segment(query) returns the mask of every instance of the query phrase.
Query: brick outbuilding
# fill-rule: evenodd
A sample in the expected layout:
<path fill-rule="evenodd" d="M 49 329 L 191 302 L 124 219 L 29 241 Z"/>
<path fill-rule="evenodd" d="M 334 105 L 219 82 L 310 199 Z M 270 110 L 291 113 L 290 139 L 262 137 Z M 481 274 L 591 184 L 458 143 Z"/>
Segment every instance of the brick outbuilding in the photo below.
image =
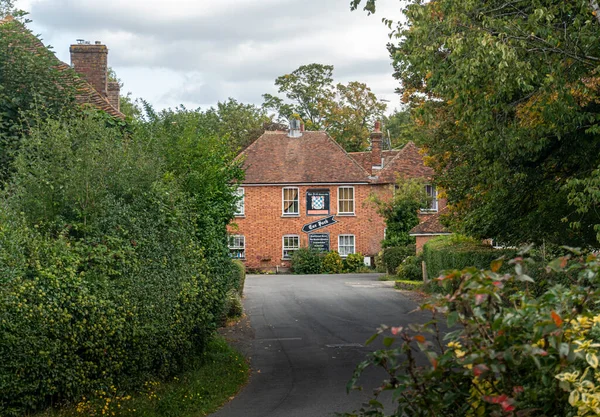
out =
<path fill-rule="evenodd" d="M 344 257 L 351 253 L 359 253 L 372 258 L 380 251 L 386 226 L 382 217 L 378 215 L 370 197 L 376 195 L 383 199 L 392 198 L 397 177 L 431 179 L 432 170 L 424 166 L 422 156 L 412 141 L 399 150 L 382 151 L 382 134 L 378 125 L 371 135 L 371 152 L 348 153 L 325 132 L 316 131 L 306 132 L 299 130 L 266 132 L 241 154 L 247 176 L 238 191 L 241 197 L 237 215 L 230 227 L 230 249 L 233 257 L 242 260 L 248 268 L 270 270 L 289 269 L 291 255 L 295 249 L 309 245 L 327 250 L 336 250 Z M 434 198 L 432 206 L 422 213 L 423 221 L 446 204 Z M 435 196 L 435 189 L 429 185 L 428 191 Z"/>

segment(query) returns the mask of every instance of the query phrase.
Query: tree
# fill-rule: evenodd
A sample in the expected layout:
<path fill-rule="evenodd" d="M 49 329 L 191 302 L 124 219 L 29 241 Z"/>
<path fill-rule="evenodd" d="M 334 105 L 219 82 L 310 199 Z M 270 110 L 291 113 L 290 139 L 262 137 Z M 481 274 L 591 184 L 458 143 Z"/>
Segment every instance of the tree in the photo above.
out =
<path fill-rule="evenodd" d="M 399 42 L 389 47 L 403 100 L 413 106 L 416 115 L 426 132 L 424 143 L 429 162 L 436 172 L 438 184 L 446 190 L 458 229 L 475 237 L 495 237 L 507 243 L 540 242 L 544 241 L 574 245 L 599 245 L 594 227 L 599 228 L 599 216 L 593 208 L 600 198 L 583 185 L 600 166 L 600 76 L 600 22 L 595 18 L 593 3 L 588 1 L 562 2 L 547 0 L 525 1 L 498 1 L 438 0 L 430 2 L 416 1 L 405 6 L 406 23 L 399 23 L 392 33 Z M 369 0 L 365 6 L 370 13 L 375 11 L 375 0 Z M 354 0 L 351 5 L 356 8 L 362 1 Z"/>
<path fill-rule="evenodd" d="M 216 109 L 210 109 L 209 112 L 213 112 L 216 116 L 218 121 L 218 126 L 217 131 L 219 135 L 228 137 L 232 147 L 236 151 L 245 149 L 259 137 L 264 133 L 263 124 L 273 122 L 267 115 L 265 109 L 256 106 L 252 104 L 247 104 L 241 103 L 231 97 L 227 101 L 218 103 Z"/>
<path fill-rule="evenodd" d="M 333 99 L 333 66 L 313 63 L 301 66 L 289 74 L 282 75 L 276 79 L 275 85 L 279 87 L 278 92 L 284 94 L 293 104 L 286 103 L 282 98 L 268 94 L 264 94 L 264 108 L 274 110 L 278 113 L 280 120 L 289 121 L 297 115 L 306 123 L 306 128 L 310 130 L 318 130 L 323 128 L 324 114 L 318 110 L 323 102 Z"/>
<path fill-rule="evenodd" d="M 290 74 L 283 75 L 277 78 L 275 83 L 279 88 L 279 93 L 285 93 L 286 99 L 268 94 L 263 95 L 265 100 L 263 107 L 268 110 L 274 110 L 277 114 L 280 121 L 288 122 L 293 119 L 300 118 L 305 124 L 306 130 L 325 130 L 349 152 L 364 150 L 368 145 L 367 141 L 369 132 L 373 127 L 376 120 L 381 118 L 386 108 L 385 103 L 381 102 L 366 84 L 359 82 L 350 82 L 346 84 L 333 84 L 333 71 L 334 67 L 330 65 L 312 64 L 301 66 Z"/>
<path fill-rule="evenodd" d="M 373 128 L 376 120 L 381 119 L 386 108 L 386 104 L 378 100 L 376 96 L 366 84 L 358 82 L 350 82 L 346 85 L 339 83 L 335 88 L 335 94 L 334 99 L 320 102 L 319 108 L 324 116 L 323 127 L 333 138 L 349 152 L 356 152 L 364 150 L 368 145 L 369 130 Z"/>
<path fill-rule="evenodd" d="M 410 141 L 415 143 L 420 146 L 424 141 L 424 132 L 422 128 L 418 126 L 411 108 L 407 108 L 403 110 L 394 110 L 394 112 L 388 116 L 383 115 L 383 124 L 385 129 L 389 134 L 390 144 L 391 148 L 400 148 Z"/>
<path fill-rule="evenodd" d="M 419 219 L 418 214 L 421 209 L 428 206 L 431 199 L 426 193 L 425 182 L 419 179 L 399 179 L 395 187 L 394 199 L 390 200 L 382 200 L 374 196 L 373 201 L 377 206 L 378 212 L 385 220 L 387 229 L 385 238 L 381 247 L 404 246 L 415 243 L 415 239 L 409 235 L 410 230 L 419 224 Z"/>

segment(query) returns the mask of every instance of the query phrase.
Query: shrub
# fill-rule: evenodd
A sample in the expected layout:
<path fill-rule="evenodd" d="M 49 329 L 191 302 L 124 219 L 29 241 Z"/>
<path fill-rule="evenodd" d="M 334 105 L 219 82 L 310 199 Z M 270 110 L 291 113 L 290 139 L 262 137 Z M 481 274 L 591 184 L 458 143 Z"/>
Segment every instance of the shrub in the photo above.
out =
<path fill-rule="evenodd" d="M 470 266 L 478 268 L 487 268 L 493 260 L 502 257 L 511 258 L 516 255 L 516 250 L 512 249 L 496 249 L 488 245 L 485 245 L 478 241 L 458 235 L 452 235 L 448 236 L 442 236 L 431 240 L 424 245 L 423 252 L 423 258 L 426 265 L 427 277 L 430 279 L 436 278 L 443 270 L 460 269 Z"/>
<path fill-rule="evenodd" d="M 196 207 L 175 178 L 162 170 L 162 156 L 149 151 L 148 144 L 133 137 L 124 142 L 120 130 L 109 128 L 91 117 L 66 123 L 52 122 L 33 130 L 15 161 L 15 174 L 0 201 L 0 416 L 22 415 L 39 410 L 51 402 L 74 401 L 99 389 L 114 385 L 122 389 L 136 388 L 149 378 L 162 378 L 185 369 L 189 357 L 202 350 L 222 315 L 226 293 L 233 285 L 231 260 L 206 251 L 198 237 Z M 210 265 L 218 263 L 230 274 L 216 274 Z"/>
<path fill-rule="evenodd" d="M 400 280 L 423 281 L 422 264 L 422 256 L 407 256 L 404 260 L 398 267 L 396 271 L 397 278 Z"/>
<path fill-rule="evenodd" d="M 291 259 L 291 269 L 294 274 L 317 274 L 321 273 L 323 256 L 321 252 L 315 249 L 308 247 L 303 247 L 293 252 Z"/>
<path fill-rule="evenodd" d="M 322 266 L 322 271 L 325 273 L 338 274 L 343 272 L 343 262 L 341 257 L 337 251 L 332 251 L 327 253 L 323 259 Z"/>
<path fill-rule="evenodd" d="M 241 317 L 243 313 L 243 305 L 241 297 L 237 289 L 232 289 L 228 291 L 225 305 L 226 317 L 229 319 L 233 319 Z"/>
<path fill-rule="evenodd" d="M 388 274 L 391 275 L 395 274 L 398 267 L 404 260 L 407 256 L 415 255 L 416 251 L 415 245 L 408 245 L 402 246 L 390 247 L 383 250 L 383 254 L 382 258 L 385 269 Z"/>
<path fill-rule="evenodd" d="M 517 257 L 508 263 L 514 267 L 513 273 L 500 273 L 503 261 L 493 261 L 490 270 L 480 270 L 472 267 L 450 271 L 437 280 L 456 281 L 452 287 L 457 289 L 449 296 L 439 295 L 421 307 L 433 312 L 433 321 L 421 326 L 380 328 L 377 334 L 383 334 L 386 350 L 376 351 L 358 366 L 349 386 L 355 387 L 362 371 L 371 366 L 383 366 L 388 375 L 368 405 L 353 416 L 376 416 L 393 415 L 462 417 L 471 415 L 492 416 L 553 416 L 598 415 L 597 409 L 600 345 L 600 258 L 593 254 L 583 255 L 576 251 L 571 255 L 559 258 L 548 266 L 551 271 L 575 276 L 575 283 L 568 287 L 556 285 L 537 297 L 521 284 L 533 281 L 523 273 L 526 260 Z M 385 391 L 402 392 L 395 397 L 395 410 L 384 412 L 376 397 Z M 444 320 L 451 332 L 442 337 L 439 332 L 440 320 Z M 416 360 L 415 352 L 420 352 L 427 361 Z"/>
<path fill-rule="evenodd" d="M 344 270 L 347 272 L 354 272 L 358 271 L 358 269 L 364 266 L 364 256 L 360 254 L 349 254 L 344 261 Z"/>
<path fill-rule="evenodd" d="M 235 277 L 234 281 L 235 283 L 235 287 L 237 290 L 240 297 L 242 297 L 244 289 L 246 274 L 246 270 L 245 266 L 242 262 L 238 260 L 234 260 L 233 263 L 234 268 L 233 269 Z"/>

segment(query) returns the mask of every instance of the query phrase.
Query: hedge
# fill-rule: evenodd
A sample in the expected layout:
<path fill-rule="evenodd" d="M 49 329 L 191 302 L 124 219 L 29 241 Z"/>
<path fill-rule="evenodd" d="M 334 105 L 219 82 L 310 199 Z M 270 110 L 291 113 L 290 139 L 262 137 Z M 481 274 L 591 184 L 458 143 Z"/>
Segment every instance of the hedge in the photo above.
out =
<path fill-rule="evenodd" d="M 65 123 L 51 123 L 24 140 L 21 153 L 15 161 L 15 173 L 5 192 L 0 196 L 0 416 L 19 416 L 34 413 L 50 405 L 76 401 L 106 387 L 115 386 L 121 390 L 136 389 L 150 379 L 165 378 L 186 369 L 188 360 L 203 349 L 222 317 L 226 295 L 234 286 L 234 266 L 223 249 L 223 256 L 208 251 L 198 236 L 198 218 L 203 215 L 173 176 L 161 170 L 162 156 L 148 151 L 148 144 L 131 138 L 125 143 L 119 130 L 107 128 L 92 118 Z M 226 249 L 226 233 L 212 232 Z M 214 264 L 219 264 L 226 273 L 215 273 Z"/>
<path fill-rule="evenodd" d="M 482 269 L 489 269 L 490 265 L 492 261 L 503 256 L 510 259 L 518 252 L 514 249 L 495 249 L 478 241 L 458 235 L 451 235 L 449 236 L 441 236 L 431 240 L 426 243 L 423 248 L 423 258 L 426 264 L 427 277 L 430 279 L 437 278 L 442 271 L 452 269 L 461 269 L 472 266 Z"/>
<path fill-rule="evenodd" d="M 416 247 L 414 244 L 410 244 L 405 246 L 388 247 L 383 250 L 382 260 L 386 271 L 388 275 L 394 275 L 396 272 L 398 267 L 407 257 L 416 255 Z"/>

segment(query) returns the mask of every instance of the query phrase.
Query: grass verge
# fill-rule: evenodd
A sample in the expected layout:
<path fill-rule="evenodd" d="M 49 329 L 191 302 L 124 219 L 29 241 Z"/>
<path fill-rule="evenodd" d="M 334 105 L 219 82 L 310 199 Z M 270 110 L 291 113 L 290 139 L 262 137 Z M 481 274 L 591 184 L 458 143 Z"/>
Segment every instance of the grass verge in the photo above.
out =
<path fill-rule="evenodd" d="M 152 417 L 199 417 L 212 413 L 234 396 L 248 380 L 249 368 L 243 356 L 227 344 L 223 338 L 215 337 L 208 345 L 205 352 L 192 369 L 166 382 L 148 381 L 142 391 L 135 394 L 119 393 L 115 387 L 109 387 L 105 390 L 96 392 L 95 398 L 85 399 L 75 406 L 47 410 L 36 417 L 64 417 L 99 416 L 131 417 L 135 416 Z"/>

